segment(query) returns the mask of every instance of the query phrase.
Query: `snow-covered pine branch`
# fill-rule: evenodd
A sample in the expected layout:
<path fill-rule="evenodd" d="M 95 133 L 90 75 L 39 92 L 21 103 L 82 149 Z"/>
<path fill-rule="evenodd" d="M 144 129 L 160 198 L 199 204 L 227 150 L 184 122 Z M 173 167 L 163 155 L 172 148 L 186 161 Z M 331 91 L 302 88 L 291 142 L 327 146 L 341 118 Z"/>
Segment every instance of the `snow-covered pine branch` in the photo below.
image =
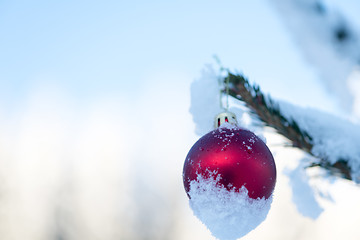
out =
<path fill-rule="evenodd" d="M 273 128 L 279 133 L 291 141 L 293 147 L 301 149 L 318 159 L 309 166 L 317 166 L 327 170 L 332 175 L 336 175 L 346 179 L 352 180 L 358 184 L 360 181 L 360 127 L 350 122 L 320 111 L 312 109 L 306 109 L 295 106 L 285 102 L 277 102 L 273 100 L 268 96 L 264 96 L 259 87 L 255 85 L 251 85 L 246 78 L 239 74 L 232 74 L 230 71 L 223 81 L 229 80 L 231 84 L 230 95 L 243 102 L 249 107 L 252 112 L 256 114 L 263 123 Z"/>
<path fill-rule="evenodd" d="M 312 67 L 315 67 L 328 90 L 330 90 L 340 101 L 341 106 L 349 113 L 357 116 L 354 117 L 360 118 L 359 114 L 360 110 L 355 107 L 354 99 L 356 95 L 352 86 L 355 84 L 350 76 L 352 72 L 356 70 L 356 66 L 360 66 L 360 33 L 355 25 L 341 13 L 338 9 L 327 4 L 320 0 L 270 0 L 272 4 L 277 10 L 284 23 L 298 45 L 303 54 Z M 356 85 L 360 84 L 360 79 L 356 79 Z"/>

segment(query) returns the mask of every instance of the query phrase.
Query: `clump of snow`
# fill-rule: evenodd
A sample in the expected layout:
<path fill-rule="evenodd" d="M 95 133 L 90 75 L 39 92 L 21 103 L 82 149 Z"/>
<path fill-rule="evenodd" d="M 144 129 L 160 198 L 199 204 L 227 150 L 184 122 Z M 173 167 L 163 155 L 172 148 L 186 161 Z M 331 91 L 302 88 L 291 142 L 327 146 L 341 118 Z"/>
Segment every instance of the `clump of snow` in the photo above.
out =
<path fill-rule="evenodd" d="M 207 133 L 213 129 L 214 119 L 216 115 L 222 111 L 220 104 L 220 89 L 218 77 L 214 70 L 211 66 L 207 66 L 203 69 L 201 77 L 193 82 L 191 86 L 191 102 L 190 113 L 192 114 L 194 123 L 196 124 L 195 132 L 199 135 L 203 135 Z"/>
<path fill-rule="evenodd" d="M 195 126 L 195 133 L 200 136 L 201 136 L 213 130 L 215 117 L 222 112 L 226 110 L 221 107 L 221 101 L 227 97 L 220 93 L 221 86 L 219 82 L 221 76 L 215 71 L 211 65 L 207 65 L 202 71 L 200 78 L 194 80 L 191 86 L 191 103 L 190 112 L 192 115 Z M 252 119 L 251 118 L 246 107 L 239 101 L 230 97 L 229 100 L 230 106 L 229 111 L 234 113 L 237 117 L 238 127 L 254 132 L 266 144 L 266 140 L 262 133 L 262 129 L 257 122 Z"/>
<path fill-rule="evenodd" d="M 280 109 L 283 115 L 290 119 L 295 119 L 301 129 L 306 131 L 312 138 L 313 146 L 312 153 L 316 156 L 323 158 L 333 164 L 339 160 L 343 160 L 347 162 L 352 171 L 352 177 L 355 182 L 360 183 L 360 126 L 344 119 L 313 109 L 307 108 L 307 109 L 295 106 L 285 102 L 280 102 Z"/>
<path fill-rule="evenodd" d="M 197 180 L 193 180 L 190 184 L 190 189 L 189 194 L 190 198 L 189 202 L 195 216 L 205 224 L 205 225 L 215 237 L 221 240 L 234 240 L 244 236 L 254 229 L 265 220 L 270 208 L 272 201 L 272 196 L 267 199 L 263 198 L 254 199 L 249 198 L 247 189 L 244 186 L 238 191 L 233 190 L 229 191 L 223 186 L 217 183 L 222 176 L 204 178 L 200 175 L 198 175 Z"/>
<path fill-rule="evenodd" d="M 289 31 L 293 36 L 310 65 L 317 69 L 326 88 L 336 95 L 341 104 L 342 109 L 349 112 L 352 110 L 354 99 L 351 93 L 352 89 L 347 86 L 344 82 L 355 66 L 359 64 L 360 34 L 358 27 L 348 21 L 345 16 L 340 14 L 338 5 L 345 1 L 337 1 L 333 6 L 323 1 L 313 0 L 295 0 L 291 1 L 285 0 L 274 0 L 270 3 L 275 6 L 287 27 Z"/>
<path fill-rule="evenodd" d="M 320 205 L 315 196 L 314 190 L 310 184 L 309 180 L 311 180 L 304 170 L 306 166 L 305 165 L 306 160 L 303 158 L 295 169 L 285 168 L 284 172 L 289 178 L 289 183 L 292 190 L 292 200 L 296 207 L 299 213 L 306 217 L 308 217 L 312 219 L 316 219 L 320 216 L 324 209 Z"/>

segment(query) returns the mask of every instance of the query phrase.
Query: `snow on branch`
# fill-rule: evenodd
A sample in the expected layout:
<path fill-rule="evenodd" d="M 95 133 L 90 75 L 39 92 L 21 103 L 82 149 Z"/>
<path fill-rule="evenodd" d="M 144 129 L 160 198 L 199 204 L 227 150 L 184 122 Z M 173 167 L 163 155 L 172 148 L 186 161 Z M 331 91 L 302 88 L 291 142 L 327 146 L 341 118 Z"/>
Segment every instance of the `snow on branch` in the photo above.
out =
<path fill-rule="evenodd" d="M 356 66 L 360 66 L 360 31 L 337 9 L 326 4 L 320 0 L 272 0 L 270 1 L 277 11 L 302 52 L 309 63 L 317 70 L 328 89 L 340 99 L 342 107 L 350 112 L 353 104 L 354 97 L 349 86 L 346 83 L 347 79 Z"/>
<path fill-rule="evenodd" d="M 318 166 L 328 171 L 330 175 L 335 175 L 359 183 L 360 181 L 360 127 L 350 122 L 316 110 L 310 109 L 305 109 L 283 102 L 277 102 L 273 100 L 268 96 L 264 96 L 259 87 L 255 85 L 251 85 L 248 80 L 241 75 L 229 72 L 223 81 L 229 81 L 230 85 L 230 89 L 229 94 L 233 97 L 244 102 L 249 109 L 258 116 L 261 121 L 266 125 L 273 128 L 280 134 L 290 140 L 293 146 L 302 150 L 315 157 L 316 161 L 311 164 L 310 167 Z"/>

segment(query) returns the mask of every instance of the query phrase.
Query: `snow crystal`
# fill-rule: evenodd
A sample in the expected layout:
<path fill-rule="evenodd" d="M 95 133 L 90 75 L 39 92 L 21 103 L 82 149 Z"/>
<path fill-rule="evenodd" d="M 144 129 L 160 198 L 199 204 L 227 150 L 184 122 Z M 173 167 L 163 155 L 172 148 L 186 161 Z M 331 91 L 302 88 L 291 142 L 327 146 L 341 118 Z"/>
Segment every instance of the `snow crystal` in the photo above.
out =
<path fill-rule="evenodd" d="M 190 198 L 189 203 L 193 211 L 195 216 L 201 220 L 214 236 L 220 240 L 234 240 L 244 236 L 254 229 L 265 220 L 270 208 L 272 201 L 272 196 L 267 199 L 263 198 L 253 199 L 249 198 L 247 189 L 243 186 L 239 192 L 233 190 L 229 191 L 224 187 L 217 183 L 221 177 L 219 174 L 216 179 L 211 177 L 205 179 L 199 174 L 197 180 L 193 180 L 190 184 L 190 189 L 189 194 Z"/>

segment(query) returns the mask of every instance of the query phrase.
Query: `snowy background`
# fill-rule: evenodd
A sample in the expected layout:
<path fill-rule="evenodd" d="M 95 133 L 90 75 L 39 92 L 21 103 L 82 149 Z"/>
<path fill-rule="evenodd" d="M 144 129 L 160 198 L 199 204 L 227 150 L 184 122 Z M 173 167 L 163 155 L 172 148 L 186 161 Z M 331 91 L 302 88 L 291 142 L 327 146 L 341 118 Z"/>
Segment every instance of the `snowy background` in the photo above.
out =
<path fill-rule="evenodd" d="M 195 134 L 195 123 L 190 112 L 191 98 L 190 86 L 195 79 L 202 79 L 205 64 L 214 64 L 212 54 L 218 55 L 224 66 L 241 71 L 253 82 L 259 83 L 263 91 L 274 97 L 302 107 L 316 108 L 344 118 L 357 124 L 360 118 L 358 73 L 352 69 L 345 71 L 349 65 L 345 63 L 339 71 L 333 66 L 317 63 L 330 60 L 319 56 L 311 63 L 309 53 L 316 45 L 307 45 L 311 39 L 299 39 L 301 28 L 287 20 L 285 1 L 138 1 L 62 1 L 57 3 L 48 1 L 5 1 L 0 3 L 0 239 L 56 240 L 105 239 L 212 239 L 208 230 L 193 216 L 183 187 L 181 174 L 185 157 L 191 146 L 200 136 Z M 304 175 L 300 161 L 307 157 L 300 151 L 282 147 L 283 139 L 270 131 L 264 133 L 276 160 L 278 178 L 272 206 L 267 219 L 244 239 L 357 239 L 360 234 L 358 226 L 360 219 L 360 188 L 349 181 L 320 178 L 311 171 Z M 344 14 L 355 29 L 360 29 L 360 4 L 355 0 L 340 1 L 326 0 L 328 4 Z M 331 84 L 324 77 L 327 71 L 338 72 L 341 76 Z"/>

